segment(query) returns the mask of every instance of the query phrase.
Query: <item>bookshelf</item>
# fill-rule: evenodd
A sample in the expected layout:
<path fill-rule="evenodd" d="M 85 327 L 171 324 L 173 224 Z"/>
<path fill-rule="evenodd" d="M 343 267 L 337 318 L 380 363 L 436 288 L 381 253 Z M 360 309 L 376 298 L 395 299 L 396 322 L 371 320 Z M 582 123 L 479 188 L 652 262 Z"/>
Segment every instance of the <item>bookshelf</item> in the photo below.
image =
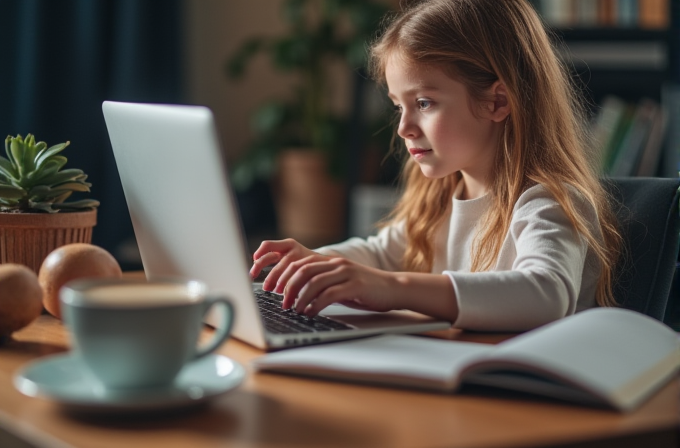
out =
<path fill-rule="evenodd" d="M 591 108 L 597 150 L 601 151 L 604 173 L 616 176 L 647 175 L 669 177 L 677 177 L 680 166 L 680 35 L 679 27 L 680 2 L 673 0 L 533 0 L 533 4 L 548 25 L 553 29 L 562 56 L 570 67 L 576 83 L 582 88 Z M 620 121 L 614 123 L 614 116 Z"/>

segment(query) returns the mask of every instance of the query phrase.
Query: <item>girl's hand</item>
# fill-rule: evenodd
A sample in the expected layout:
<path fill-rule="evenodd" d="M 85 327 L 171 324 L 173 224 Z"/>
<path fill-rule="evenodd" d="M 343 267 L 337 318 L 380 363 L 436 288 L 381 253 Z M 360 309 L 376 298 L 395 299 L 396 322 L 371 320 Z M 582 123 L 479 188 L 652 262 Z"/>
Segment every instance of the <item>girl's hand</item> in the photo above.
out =
<path fill-rule="evenodd" d="M 326 307 L 334 303 L 341 303 L 347 306 L 372 311 L 387 311 L 397 308 L 398 292 L 394 274 L 359 264 L 346 259 L 325 257 L 315 254 L 290 263 L 279 278 L 279 285 L 285 285 L 282 307 L 286 309 L 293 307 L 296 312 L 314 316 Z"/>
<path fill-rule="evenodd" d="M 280 276 L 292 262 L 311 256 L 315 256 L 319 259 L 330 259 L 330 257 L 326 257 L 316 253 L 292 239 L 274 241 L 264 241 L 253 255 L 253 265 L 250 271 L 251 278 L 256 278 L 265 267 L 273 264 L 277 264 L 269 273 L 263 283 L 263 289 L 267 291 L 272 291 L 281 294 L 285 285 L 279 281 Z"/>
<path fill-rule="evenodd" d="M 287 240 L 263 242 L 253 256 L 254 263 L 250 273 L 254 279 L 265 266 L 277 263 L 263 283 L 263 289 L 276 292 L 284 295 L 282 306 L 287 309 L 294 306 L 297 312 L 312 316 L 333 303 L 339 303 L 356 308 L 375 311 L 387 311 L 395 309 L 408 309 L 455 323 L 458 313 L 456 296 L 450 279 L 445 275 L 422 273 L 388 272 L 366 266 L 343 258 L 325 256 L 308 249 L 292 239 Z"/>

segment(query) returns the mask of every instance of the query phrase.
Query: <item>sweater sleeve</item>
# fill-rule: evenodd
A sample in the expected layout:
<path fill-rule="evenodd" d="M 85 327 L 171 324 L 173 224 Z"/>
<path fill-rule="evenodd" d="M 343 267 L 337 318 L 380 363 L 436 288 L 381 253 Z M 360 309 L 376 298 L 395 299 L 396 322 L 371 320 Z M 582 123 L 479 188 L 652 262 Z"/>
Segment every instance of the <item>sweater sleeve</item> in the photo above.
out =
<path fill-rule="evenodd" d="M 543 186 L 538 186 L 530 189 L 522 195 L 515 206 L 509 231 L 499 256 L 499 266 L 507 260 L 507 266 L 500 266 L 494 271 L 470 273 L 465 272 L 444 271 L 452 280 L 460 311 L 454 327 L 483 331 L 524 331 L 574 313 L 581 286 L 588 245 L 584 237 L 576 232 L 563 209 Z M 593 207 L 584 200 L 577 200 L 577 212 L 585 214 L 590 223 L 596 222 L 596 215 Z"/>
<path fill-rule="evenodd" d="M 344 242 L 315 249 L 315 251 L 324 255 L 335 256 L 340 256 L 362 264 L 368 266 L 388 271 L 400 271 L 405 250 L 405 238 L 403 224 L 396 224 L 381 229 L 377 235 L 368 237 L 367 239 L 357 238 L 351 238 Z"/>

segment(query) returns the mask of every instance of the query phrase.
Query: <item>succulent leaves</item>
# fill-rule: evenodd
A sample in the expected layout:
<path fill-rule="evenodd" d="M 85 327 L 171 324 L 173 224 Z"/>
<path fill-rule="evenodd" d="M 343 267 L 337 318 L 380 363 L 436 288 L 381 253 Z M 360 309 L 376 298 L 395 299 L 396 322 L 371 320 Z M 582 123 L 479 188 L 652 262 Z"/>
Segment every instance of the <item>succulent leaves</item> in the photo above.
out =
<path fill-rule="evenodd" d="M 0 156 L 0 210 L 39 211 L 53 213 L 63 210 L 75 210 L 99 206 L 99 201 L 88 199 L 69 202 L 64 202 L 74 192 L 89 192 L 91 184 L 85 181 L 88 176 L 79 169 L 62 169 L 68 159 L 59 153 L 68 146 L 69 142 L 61 143 L 50 147 L 44 142 L 36 142 L 34 135 L 28 134 L 25 139 L 20 134 L 16 137 L 8 136 L 5 141 L 5 150 L 7 158 Z"/>

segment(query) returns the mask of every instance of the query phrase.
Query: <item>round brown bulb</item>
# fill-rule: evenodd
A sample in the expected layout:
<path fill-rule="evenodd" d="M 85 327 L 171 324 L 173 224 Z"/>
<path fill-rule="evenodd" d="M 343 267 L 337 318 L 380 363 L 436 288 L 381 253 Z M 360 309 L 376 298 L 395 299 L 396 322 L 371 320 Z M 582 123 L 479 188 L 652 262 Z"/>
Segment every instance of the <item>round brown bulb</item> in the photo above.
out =
<path fill-rule="evenodd" d="M 61 314 L 59 298 L 59 292 L 62 286 L 72 280 L 84 278 L 119 278 L 123 275 L 119 264 L 109 252 L 99 246 L 82 243 L 75 243 L 62 246 L 51 252 L 42 263 L 38 277 L 44 293 L 43 302 L 45 309 L 54 316 L 61 319 Z"/>

